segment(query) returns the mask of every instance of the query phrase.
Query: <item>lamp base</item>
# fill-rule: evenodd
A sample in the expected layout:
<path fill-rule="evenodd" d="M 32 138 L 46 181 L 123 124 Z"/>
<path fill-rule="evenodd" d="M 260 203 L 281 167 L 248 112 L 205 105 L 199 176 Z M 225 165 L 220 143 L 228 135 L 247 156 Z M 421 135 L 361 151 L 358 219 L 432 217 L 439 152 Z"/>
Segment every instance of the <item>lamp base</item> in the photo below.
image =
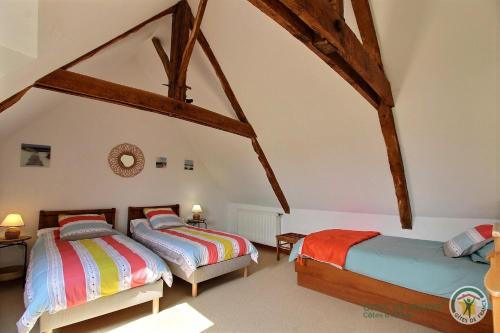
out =
<path fill-rule="evenodd" d="M 19 239 L 21 231 L 20 230 L 18 227 L 8 227 L 5 232 L 5 239 L 11 240 L 12 239 Z"/>
<path fill-rule="evenodd" d="M 199 214 L 194 213 L 193 216 L 193 220 L 200 220 L 201 219 L 201 215 Z"/>

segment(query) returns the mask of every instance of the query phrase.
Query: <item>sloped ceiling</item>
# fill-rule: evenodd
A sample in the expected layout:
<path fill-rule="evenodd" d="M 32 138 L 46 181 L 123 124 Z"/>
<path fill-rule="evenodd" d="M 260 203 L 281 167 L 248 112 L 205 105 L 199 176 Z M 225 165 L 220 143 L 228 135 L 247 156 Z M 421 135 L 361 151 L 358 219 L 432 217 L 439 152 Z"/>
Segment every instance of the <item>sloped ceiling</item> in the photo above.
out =
<path fill-rule="evenodd" d="M 298 41 L 245 0 L 209 0 L 202 27 L 263 147 L 292 208 L 299 208 L 389 214 L 397 214 L 395 195 L 376 113 L 349 85 Z M 408 177 L 410 196 L 415 216 L 476 217 L 499 218 L 496 163 L 499 145 L 496 123 L 495 43 L 496 1 L 491 0 L 478 7 L 467 0 L 402 2 L 398 0 L 371 0 L 386 71 L 393 88 L 396 101 L 395 115 Z M 0 79 L 0 97 L 6 98 L 51 70 L 64 64 L 171 5 L 175 2 L 149 0 L 125 5 L 120 1 L 94 2 L 74 1 L 61 4 L 56 1 L 40 1 L 39 59 L 14 74 Z M 279 206 L 248 140 L 215 130 L 165 117 L 164 121 L 175 121 L 216 182 L 233 202 L 273 206 Z M 72 70 L 151 91 L 167 94 L 165 74 L 150 39 L 157 35 L 168 49 L 170 38 L 170 16 L 152 24 L 87 61 L 76 66 Z M 197 45 L 188 72 L 188 84 L 194 88 L 188 94 L 196 104 L 226 115 L 233 114 L 213 72 Z M 15 106 L 0 115 L 0 137 L 31 119 L 22 110 L 37 113 L 48 107 L 37 98 L 55 101 L 51 93 L 34 90 Z M 354 27 L 352 9 L 346 8 L 346 20 Z M 189 1 L 194 10 L 197 6 L 197 1 Z"/>

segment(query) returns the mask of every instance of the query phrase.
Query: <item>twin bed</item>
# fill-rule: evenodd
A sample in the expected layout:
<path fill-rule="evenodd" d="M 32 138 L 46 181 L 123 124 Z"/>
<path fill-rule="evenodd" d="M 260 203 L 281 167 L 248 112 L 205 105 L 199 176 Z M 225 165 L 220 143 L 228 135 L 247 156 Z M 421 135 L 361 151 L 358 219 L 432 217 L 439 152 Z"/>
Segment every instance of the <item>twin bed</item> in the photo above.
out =
<path fill-rule="evenodd" d="M 39 318 L 41 332 L 51 333 L 54 329 L 152 300 L 154 314 L 159 311 L 159 300 L 163 295 L 163 281 L 170 287 L 173 274 L 193 284 L 193 296 L 197 296 L 197 283 L 242 268 L 247 276 L 247 268 L 252 258 L 257 261 L 258 252 L 249 241 L 239 236 L 213 230 L 182 226 L 161 230 L 152 229 L 144 216 L 144 207 L 129 207 L 128 236 L 132 236 L 135 240 L 111 229 L 111 234 L 92 236 L 70 240 L 62 240 L 62 230 L 59 226 L 61 216 L 99 215 L 103 223 L 115 226 L 115 209 L 104 209 L 52 211 L 40 211 L 38 238 L 31 252 L 24 297 L 26 310 L 17 324 L 19 333 L 29 332 Z M 131 232 L 132 220 L 142 220 L 143 224 L 136 229 L 136 233 Z M 178 215 L 180 205 L 166 205 L 171 209 Z M 175 252 L 178 256 L 171 256 Z"/>
<path fill-rule="evenodd" d="M 179 216 L 179 205 L 163 205 L 165 206 L 129 207 L 128 212 L 128 235 L 151 249 L 166 261 L 174 275 L 192 284 L 192 296 L 196 298 L 198 291 L 198 283 L 236 270 L 243 269 L 245 278 L 248 274 L 248 267 L 253 259 L 257 263 L 258 253 L 252 243 L 240 236 L 208 229 L 203 229 L 187 226 L 163 230 L 155 230 L 151 228 L 144 214 L 144 208 L 170 208 Z M 138 223 L 134 227 L 134 222 Z"/>
<path fill-rule="evenodd" d="M 489 268 L 487 264 L 473 262 L 469 257 L 450 258 L 443 255 L 443 242 L 410 239 L 380 235 L 354 245 L 348 250 L 343 270 L 333 265 L 298 255 L 305 240 L 298 241 L 291 254 L 290 261 L 295 260 L 295 267 L 298 285 L 364 306 L 365 312 L 369 309 L 381 312 L 445 332 L 493 332 L 492 311 L 488 310 L 485 317 L 478 323 L 473 325 L 465 325 L 458 322 L 450 315 L 449 304 L 450 297 L 457 288 L 465 286 L 476 286 L 488 296 L 483 281 Z"/>

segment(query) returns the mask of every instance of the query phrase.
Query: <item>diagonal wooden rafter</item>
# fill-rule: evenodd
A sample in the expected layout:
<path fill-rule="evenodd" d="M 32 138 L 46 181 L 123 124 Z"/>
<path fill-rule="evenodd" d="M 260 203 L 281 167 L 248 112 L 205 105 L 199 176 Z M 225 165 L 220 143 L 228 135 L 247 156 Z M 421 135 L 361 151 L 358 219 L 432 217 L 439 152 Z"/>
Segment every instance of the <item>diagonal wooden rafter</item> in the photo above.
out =
<path fill-rule="evenodd" d="M 326 39 L 312 29 L 278 0 L 247 0 L 293 35 L 325 62 L 333 69 L 367 100 L 370 104 L 376 108 L 380 105 L 380 97 L 360 75 L 337 53 L 337 48 Z"/>
<path fill-rule="evenodd" d="M 181 82 L 186 82 L 187 72 L 188 67 L 189 63 L 194 47 L 197 37 L 199 33 L 201 24 L 207 3 L 207 0 L 200 0 L 196 17 L 192 23 L 192 30 L 185 48 L 182 57 L 178 73 L 178 80 Z"/>
<path fill-rule="evenodd" d="M 241 122 L 250 124 L 243 111 L 229 82 L 222 69 L 222 68 L 201 29 L 197 34 L 197 39 L 204 52 L 212 66 L 230 103 L 236 115 Z M 290 207 L 273 170 L 265 154 L 256 137 L 252 139 L 252 146 L 257 155 L 260 162 L 263 167 L 269 182 L 286 215 L 290 213 Z M 194 27 L 195 19 L 189 7 L 190 25 Z"/>
<path fill-rule="evenodd" d="M 32 86 L 30 86 L 26 88 L 8 98 L 0 103 L 0 113 L 9 108 L 20 100 L 27 92 Z"/>
<path fill-rule="evenodd" d="M 384 104 L 394 106 L 390 84 L 383 71 L 380 67 L 371 60 L 371 58 L 352 30 L 347 25 L 343 19 L 339 14 L 331 10 L 329 3 L 325 0 L 280 0 L 283 5 L 317 33 L 324 38 L 336 49 L 336 53 L 374 90 Z"/>
<path fill-rule="evenodd" d="M 10 97 L 0 103 L 0 113 L 12 106 L 24 96 L 27 91 L 33 87 L 51 90 L 126 106 L 170 116 L 226 131 L 251 138 L 253 146 L 265 170 L 266 174 L 277 197 L 285 212 L 290 213 L 289 206 L 274 173 L 257 140 L 256 135 L 246 118 L 228 82 L 209 45 L 201 31 L 195 36 L 203 48 L 213 66 L 227 96 L 240 121 L 235 120 L 196 106 L 185 103 L 186 82 L 177 82 L 178 69 L 189 37 L 189 29 L 194 19 L 188 4 L 185 0 L 181 0 L 179 3 L 142 22 L 118 36 L 90 51 L 40 79 L 33 85 L 29 86 Z M 169 60 L 159 40 L 153 37 L 153 43 L 159 55 L 170 82 L 169 87 L 169 95 L 177 100 L 141 90 L 67 71 L 67 69 L 93 56 L 109 46 L 168 14 L 173 14 L 172 33 L 171 60 Z"/>
<path fill-rule="evenodd" d="M 88 52 L 68 63 L 59 68 L 62 69 L 68 69 L 72 67 L 85 60 L 90 58 L 104 49 L 138 31 L 147 25 L 164 17 L 168 15 L 173 13 L 177 7 L 177 4 L 176 4 L 140 23 L 130 29 L 110 40 L 104 43 L 92 50 Z M 0 103 L 0 113 L 4 111 L 9 108 L 20 100 L 24 95 L 32 86 L 29 86 L 10 97 Z"/>
<path fill-rule="evenodd" d="M 357 25 L 360 32 L 361 37 L 363 45 L 368 53 L 377 64 L 382 68 L 382 62 L 380 50 L 376 32 L 373 19 L 371 12 L 370 6 L 368 0 L 351 0 L 356 20 Z"/>
<path fill-rule="evenodd" d="M 394 184 L 402 228 L 412 229 L 412 215 L 403 162 L 396 129 L 391 108 L 394 104 L 390 84 L 384 72 L 377 39 L 369 4 L 367 0 L 352 0 L 363 42 L 361 43 L 343 19 L 339 5 L 343 1 L 331 0 L 247 0 L 288 31 L 303 43 L 329 65 L 360 93 L 378 112 L 380 124 L 387 150 L 389 164 Z"/>
<path fill-rule="evenodd" d="M 159 38 L 153 36 L 152 41 L 152 42 L 159 56 L 163 66 L 168 79 L 171 80 L 170 65 L 170 61 L 167 54 L 164 49 Z"/>
<path fill-rule="evenodd" d="M 97 100 L 110 103 L 121 105 L 185 120 L 239 135 L 250 138 L 255 138 L 255 133 L 250 125 L 194 105 L 189 104 L 167 97 L 146 91 L 122 85 L 81 74 L 60 69 L 51 73 L 35 82 L 34 87 L 40 88 Z"/>
<path fill-rule="evenodd" d="M 395 189 L 401 224 L 404 229 L 412 229 L 412 214 L 404 168 L 401 152 L 392 110 L 389 106 L 383 105 L 377 110 L 382 132 L 386 146 L 389 163 Z"/>
<path fill-rule="evenodd" d="M 208 42 L 208 41 L 201 30 L 198 35 L 198 41 L 214 70 L 229 101 L 236 115 L 240 121 L 249 123 L 245 115 L 227 78 L 224 73 L 220 64 L 217 59 Z"/>

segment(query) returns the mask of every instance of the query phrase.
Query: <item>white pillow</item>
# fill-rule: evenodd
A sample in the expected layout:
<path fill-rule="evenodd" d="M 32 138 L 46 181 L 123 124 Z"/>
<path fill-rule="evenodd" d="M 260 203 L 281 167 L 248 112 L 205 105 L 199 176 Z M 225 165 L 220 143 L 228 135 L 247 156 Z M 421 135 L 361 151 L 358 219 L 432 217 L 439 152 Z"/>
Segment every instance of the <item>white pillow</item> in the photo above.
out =
<path fill-rule="evenodd" d="M 141 219 L 135 219 L 130 221 L 130 231 L 133 235 L 134 231 L 134 228 L 140 224 L 145 224 L 148 228 L 152 228 L 151 227 L 149 223 L 148 219 L 143 218 Z"/>

